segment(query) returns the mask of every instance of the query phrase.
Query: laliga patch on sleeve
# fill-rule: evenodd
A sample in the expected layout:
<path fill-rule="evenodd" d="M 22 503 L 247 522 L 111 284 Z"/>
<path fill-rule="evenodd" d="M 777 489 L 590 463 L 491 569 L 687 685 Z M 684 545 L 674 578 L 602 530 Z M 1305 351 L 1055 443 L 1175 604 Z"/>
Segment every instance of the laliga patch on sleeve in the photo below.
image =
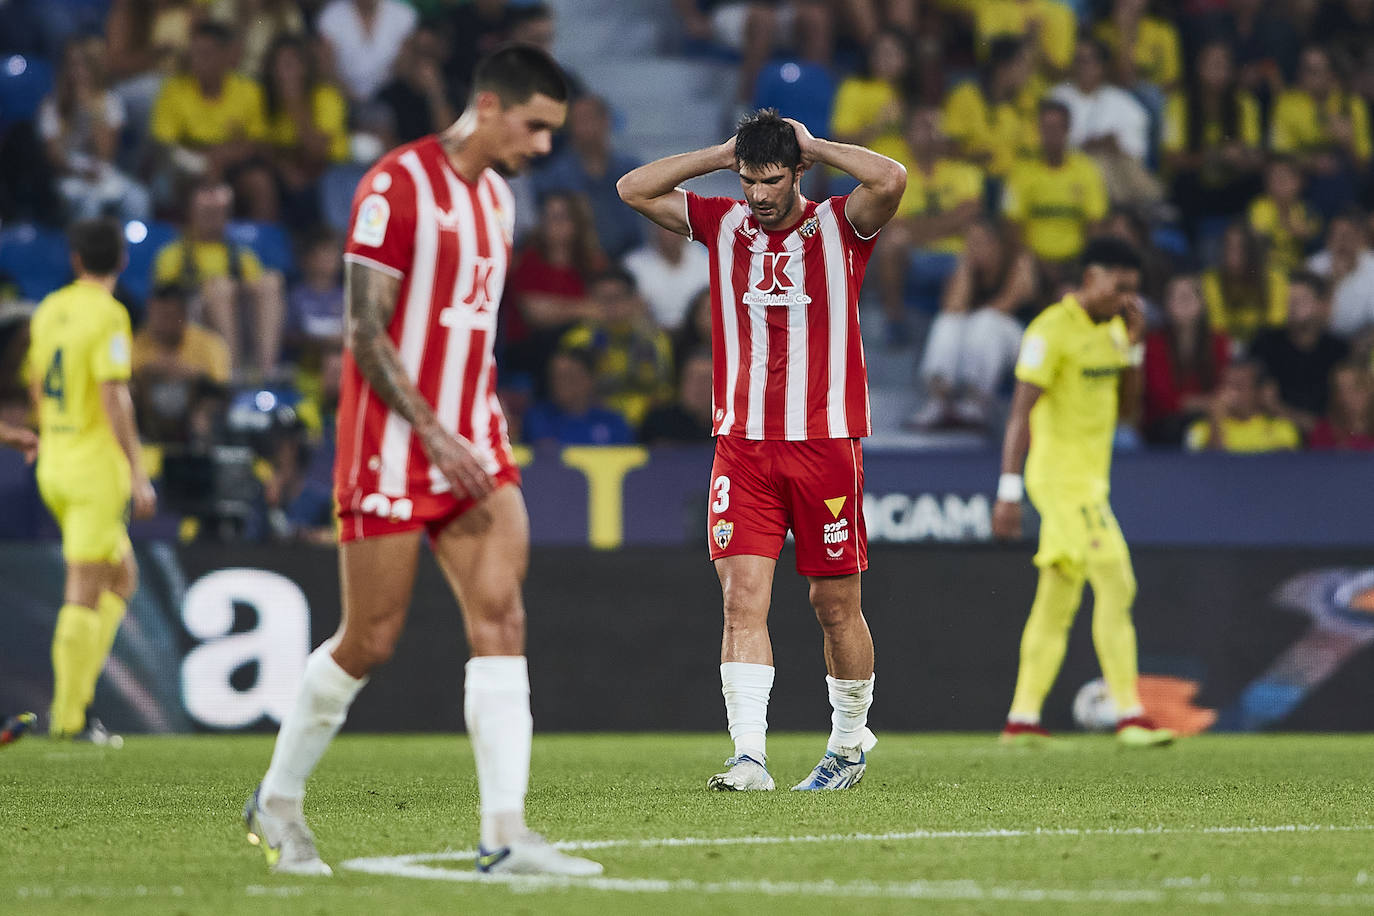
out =
<path fill-rule="evenodd" d="M 1047 352 L 1047 341 L 1042 335 L 1027 335 L 1023 344 L 1018 364 L 1021 368 L 1030 369 L 1037 369 L 1043 366 Z"/>
<path fill-rule="evenodd" d="M 389 205 L 386 199 L 378 194 L 370 194 L 360 204 L 351 239 L 358 244 L 377 248 L 383 243 L 390 214 Z"/>
<path fill-rule="evenodd" d="M 109 357 L 112 364 L 121 367 L 130 365 L 130 345 L 129 338 L 123 334 L 117 334 L 112 337 L 110 342 Z"/>

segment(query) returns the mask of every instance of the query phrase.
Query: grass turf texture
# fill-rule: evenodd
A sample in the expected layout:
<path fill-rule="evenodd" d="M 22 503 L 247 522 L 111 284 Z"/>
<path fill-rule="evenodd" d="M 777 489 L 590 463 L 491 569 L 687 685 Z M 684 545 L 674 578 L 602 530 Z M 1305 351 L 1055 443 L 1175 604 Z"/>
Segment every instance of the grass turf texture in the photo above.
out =
<path fill-rule="evenodd" d="M 476 842 L 476 789 L 470 754 L 463 736 L 345 736 L 334 745 L 313 782 L 306 807 L 333 880 L 270 876 L 259 851 L 246 844 L 238 813 L 271 754 L 269 737 L 131 738 L 121 751 L 56 744 L 36 735 L 0 752 L 0 912 L 407 913 L 421 912 L 620 913 L 821 912 L 840 906 L 868 913 L 909 912 L 920 906 L 946 912 L 1266 911 L 1374 911 L 1374 737 L 1216 736 L 1191 739 L 1167 750 L 1121 751 L 1105 736 L 1068 737 L 1050 749 L 1003 749 L 992 736 L 887 735 L 872 755 L 865 783 L 853 791 L 815 794 L 784 791 L 808 772 L 823 748 L 820 735 L 770 735 L 770 761 L 780 792 L 717 795 L 703 788 L 729 748 L 718 735 L 541 736 L 536 740 L 529 807 L 531 824 L 557 840 L 779 837 L 931 831 L 917 838 L 679 846 L 614 845 L 587 853 L 607 865 L 604 887 L 514 887 L 366 874 L 339 867 L 347 859 L 470 849 Z M 1253 828 L 1291 825 L 1324 829 L 1263 832 Z M 467 874 L 467 860 L 430 864 Z M 940 835 L 1030 830 L 1019 835 Z"/>

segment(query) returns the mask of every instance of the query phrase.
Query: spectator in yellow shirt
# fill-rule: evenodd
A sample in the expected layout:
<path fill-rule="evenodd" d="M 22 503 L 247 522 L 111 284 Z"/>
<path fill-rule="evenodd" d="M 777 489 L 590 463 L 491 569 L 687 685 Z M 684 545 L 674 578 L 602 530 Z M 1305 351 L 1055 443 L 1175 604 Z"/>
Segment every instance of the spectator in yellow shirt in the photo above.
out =
<path fill-rule="evenodd" d="M 1309 245 L 1321 235 L 1321 222 L 1302 200 L 1303 175 L 1292 157 L 1280 156 L 1272 159 L 1266 170 L 1265 184 L 1266 193 L 1252 202 L 1248 214 L 1249 226 L 1268 246 L 1271 265 L 1288 273 L 1302 266 Z"/>
<path fill-rule="evenodd" d="M 1207 418 L 1195 421 L 1186 434 L 1185 443 L 1190 451 L 1210 450 L 1237 453 L 1255 453 L 1296 450 L 1303 444 L 1297 427 L 1287 419 L 1267 413 L 1263 407 L 1265 382 L 1262 368 L 1256 361 L 1242 360 L 1230 364 L 1223 372 L 1217 395 Z"/>
<path fill-rule="evenodd" d="M 1270 264 L 1262 242 L 1245 221 L 1237 220 L 1223 234 L 1219 264 L 1203 273 L 1202 286 L 1211 326 L 1241 343 L 1248 343 L 1262 328 L 1283 326 L 1287 316 L 1287 275 Z"/>
<path fill-rule="evenodd" d="M 287 34 L 277 39 L 267 53 L 262 78 L 265 98 L 268 156 L 273 168 L 286 220 L 293 227 L 306 228 L 317 221 L 317 181 L 330 163 L 347 160 L 349 151 L 347 102 L 340 91 L 318 77 L 313 56 L 301 38 Z M 277 221 L 278 214 L 274 212 L 255 216 L 262 221 Z"/>
<path fill-rule="evenodd" d="M 955 267 L 964 244 L 963 235 L 981 213 L 985 179 L 977 166 L 943 155 L 947 142 L 941 130 L 941 110 L 932 106 L 919 106 L 908 115 L 905 148 L 898 158 L 907 168 L 907 186 L 895 216 L 882 235 L 878 250 L 880 293 L 888 323 L 889 342 L 898 344 L 906 342 L 905 292 L 909 279 L 915 287 L 915 303 L 929 312 L 937 311 L 942 288 Z"/>
<path fill-rule="evenodd" d="M 152 111 L 151 135 L 163 148 L 164 166 L 181 186 L 204 176 L 235 179 L 253 170 L 253 161 L 258 157 L 267 132 L 261 88 L 254 81 L 233 71 L 234 35 L 225 25 L 210 21 L 200 22 L 193 31 L 186 72 L 166 79 Z M 261 195 L 261 181 L 240 185 L 247 193 Z M 250 200 L 250 208 L 271 206 L 267 201 Z"/>
<path fill-rule="evenodd" d="M 993 39 L 1006 36 L 1021 37 L 1028 39 L 1036 52 L 1038 65 L 1046 76 L 1055 77 L 1067 71 L 1073 55 L 1076 27 L 1074 14 L 1066 5 L 1055 0 L 980 0 L 972 6 L 976 42 L 980 58 L 987 54 Z"/>
<path fill-rule="evenodd" d="M 1112 55 L 1112 65 L 1117 83 L 1128 88 L 1143 83 L 1165 90 L 1173 88 L 1180 80 L 1181 70 L 1178 31 L 1166 20 L 1149 14 L 1150 0 L 1114 0 L 1111 17 L 1101 20 L 1094 30 L 1094 36 L 1108 47 Z"/>
<path fill-rule="evenodd" d="M 144 325 L 132 340 L 132 371 L 141 431 L 146 439 L 160 443 L 185 441 L 188 436 L 187 425 L 198 390 L 205 383 L 224 385 L 230 381 L 229 351 L 219 335 L 189 320 L 187 299 L 184 291 L 176 284 L 164 284 L 154 289 L 148 300 Z"/>
<path fill-rule="evenodd" d="M 963 82 L 948 94 L 944 109 L 944 128 L 962 156 L 985 169 L 990 176 L 1004 179 L 1018 158 L 1034 155 L 1039 147 L 1037 108 L 1045 84 L 1036 76 L 1030 47 L 1022 39 L 1003 37 L 994 40 L 980 69 L 979 80 Z"/>
<path fill-rule="evenodd" d="M 224 240 L 233 198 L 231 190 L 225 183 L 207 180 L 198 185 L 190 195 L 188 224 L 184 233 L 161 249 L 154 258 L 154 284 L 177 284 L 193 304 L 192 313 L 203 314 L 208 325 L 222 336 L 227 345 L 232 369 L 242 368 L 246 359 L 241 304 L 245 299 L 252 302 L 251 339 L 255 368 L 262 374 L 274 373 L 280 352 L 285 312 L 283 279 L 278 271 L 266 270 L 251 250 Z"/>
<path fill-rule="evenodd" d="M 1002 202 L 1004 216 L 1018 228 L 1026 244 L 1041 261 L 1051 289 L 1067 277 L 1068 272 L 1082 251 L 1090 229 L 1108 213 L 1108 199 L 1103 176 L 1097 164 L 1089 156 L 1067 149 L 1071 115 L 1065 105 L 1052 99 L 1040 103 L 1039 119 L 1042 153 L 1038 158 L 1025 160 L 1015 167 L 1008 179 Z"/>
<path fill-rule="evenodd" d="M 1161 147 L 1164 166 L 1172 181 L 1171 201 L 1180 208 L 1184 223 L 1195 242 L 1202 240 L 1205 220 L 1230 219 L 1244 212 L 1248 203 L 1260 192 L 1259 174 L 1263 159 L 1259 105 L 1254 96 L 1240 87 L 1232 52 L 1226 43 L 1217 41 L 1204 44 L 1198 52 L 1188 88 L 1173 93 L 1166 104 Z"/>
<path fill-rule="evenodd" d="M 1354 198 L 1358 182 L 1355 174 L 1368 165 L 1371 158 L 1371 140 L 1368 108 L 1361 97 L 1345 88 L 1328 51 L 1319 45 L 1305 47 L 1301 56 L 1297 86 L 1279 95 L 1272 114 L 1270 143 L 1274 152 L 1294 154 L 1311 179 L 1308 196 L 1325 216 L 1333 215 Z"/>
<path fill-rule="evenodd" d="M 839 85 L 834 102 L 830 133 L 838 141 L 864 146 L 890 158 L 901 160 L 906 150 L 903 135 L 903 96 L 909 72 L 908 39 L 901 33 L 888 29 L 881 31 L 869 49 L 864 73 L 847 77 Z"/>

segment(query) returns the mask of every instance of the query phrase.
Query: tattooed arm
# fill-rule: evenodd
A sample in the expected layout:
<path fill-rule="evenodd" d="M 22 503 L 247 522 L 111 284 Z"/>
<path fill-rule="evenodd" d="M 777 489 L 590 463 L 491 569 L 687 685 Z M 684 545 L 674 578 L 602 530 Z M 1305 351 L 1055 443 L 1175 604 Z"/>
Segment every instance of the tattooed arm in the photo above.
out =
<path fill-rule="evenodd" d="M 387 331 L 396 307 L 400 284 L 399 279 L 384 272 L 353 261 L 345 261 L 345 288 L 347 345 L 361 373 L 375 394 L 411 425 L 429 458 L 449 482 L 455 494 L 480 499 L 492 490 L 493 482 L 477 458 L 471 442 L 442 428 L 432 408 L 409 378 Z"/>

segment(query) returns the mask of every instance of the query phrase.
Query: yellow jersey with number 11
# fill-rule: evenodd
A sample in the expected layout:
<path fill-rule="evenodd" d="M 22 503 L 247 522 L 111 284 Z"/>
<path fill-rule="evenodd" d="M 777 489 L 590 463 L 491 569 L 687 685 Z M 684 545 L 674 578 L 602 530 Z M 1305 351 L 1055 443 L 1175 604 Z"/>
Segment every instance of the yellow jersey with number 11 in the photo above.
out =
<path fill-rule="evenodd" d="M 127 489 L 130 469 L 103 407 L 100 388 L 105 381 L 126 381 L 130 378 L 131 332 L 127 310 L 103 288 L 89 281 L 78 280 L 44 298 L 30 321 L 30 345 L 25 364 L 26 376 L 39 382 L 38 414 L 40 443 L 37 473 L 40 480 L 61 481 L 71 486 L 83 481 L 103 483 L 113 471 Z"/>
<path fill-rule="evenodd" d="M 1034 502 L 1065 497 L 1082 501 L 1104 500 L 1108 494 L 1111 454 L 1118 412 L 1120 373 L 1129 363 L 1129 336 L 1123 319 L 1119 316 L 1101 324 L 1094 321 L 1072 294 L 1046 310 L 1032 321 L 1025 332 L 1015 376 L 1044 390 L 1030 413 L 1030 445 L 1025 470 L 1025 482 Z"/>

